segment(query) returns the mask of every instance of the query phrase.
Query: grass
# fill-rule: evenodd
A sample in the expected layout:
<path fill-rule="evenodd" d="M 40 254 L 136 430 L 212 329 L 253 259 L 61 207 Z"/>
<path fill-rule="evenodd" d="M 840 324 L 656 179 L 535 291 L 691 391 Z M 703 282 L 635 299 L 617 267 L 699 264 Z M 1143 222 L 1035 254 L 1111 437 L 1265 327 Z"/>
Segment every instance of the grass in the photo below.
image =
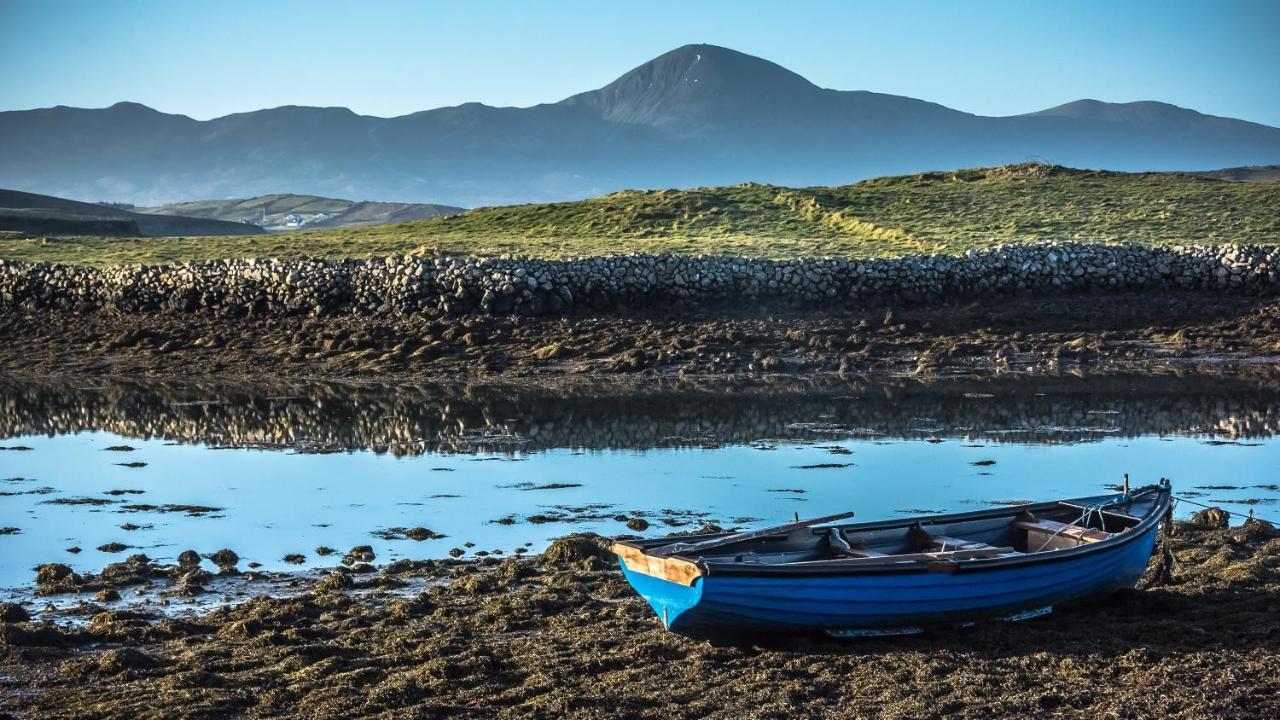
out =
<path fill-rule="evenodd" d="M 0 238 L 0 257 L 98 265 L 237 257 L 357 257 L 410 252 L 421 248 L 444 254 L 566 256 L 635 252 L 710 253 L 780 258 L 806 256 L 882 257 L 914 253 L 960 252 L 1003 244 L 1054 240 L 1159 245 L 1226 242 L 1280 244 L 1280 183 L 1233 183 L 1173 173 L 1132 174 L 1075 170 L 1041 165 L 1016 166 L 882 178 L 839 187 L 788 188 L 753 184 L 687 190 L 625 191 L 583 201 L 482 208 L 452 217 L 381 226 L 244 237 L 168 238 Z"/>

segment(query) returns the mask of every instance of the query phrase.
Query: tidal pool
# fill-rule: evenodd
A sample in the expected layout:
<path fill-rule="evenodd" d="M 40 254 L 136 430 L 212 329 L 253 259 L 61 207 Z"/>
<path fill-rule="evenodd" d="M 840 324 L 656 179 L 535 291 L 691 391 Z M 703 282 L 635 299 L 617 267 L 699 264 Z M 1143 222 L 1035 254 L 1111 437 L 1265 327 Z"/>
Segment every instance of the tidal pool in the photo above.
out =
<path fill-rule="evenodd" d="M 399 385 L 295 382 L 267 385 L 209 382 L 0 379 L 0 527 L 13 529 L 0 536 L 0 588 L 30 585 L 35 564 L 55 561 L 92 571 L 137 551 L 167 562 L 189 547 L 205 554 L 226 547 L 272 571 L 331 565 L 351 546 L 369 544 L 381 561 L 489 552 L 537 551 L 551 538 L 575 531 L 653 535 L 698 528 L 705 522 L 745 528 L 850 510 L 863 520 L 1108 492 L 1127 472 L 1135 486 L 1169 477 L 1180 496 L 1280 521 L 1280 392 L 1264 380 L 1215 375 L 1187 377 L 1006 378 L 983 381 L 850 381 L 789 379 L 749 383 L 671 380 L 609 383 Z M 401 537 L 394 529 L 427 528 L 437 538 L 418 540 Z M 638 518 L 649 526 L 638 532 L 626 524 Z M 304 556 L 301 565 L 283 560 L 290 553 Z M 320 556 L 317 547 L 334 548 L 337 555 Z M 1199 509 L 1182 502 L 1179 516 Z"/>

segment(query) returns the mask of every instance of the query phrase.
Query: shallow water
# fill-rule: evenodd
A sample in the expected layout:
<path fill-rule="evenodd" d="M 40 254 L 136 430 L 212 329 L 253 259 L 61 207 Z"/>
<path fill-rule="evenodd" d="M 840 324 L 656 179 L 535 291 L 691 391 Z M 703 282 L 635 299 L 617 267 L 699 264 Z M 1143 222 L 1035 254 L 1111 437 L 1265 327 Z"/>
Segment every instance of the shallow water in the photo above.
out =
<path fill-rule="evenodd" d="M 1280 393 L 1262 381 L 1219 375 L 1190 377 L 1022 378 L 932 383 L 786 380 L 757 385 L 666 381 L 540 386 L 293 383 L 265 386 L 147 381 L 49 381 L 0 379 L 0 456 L 0 526 L 19 530 L 0 537 L 0 588 L 30 584 L 35 563 L 56 561 L 90 571 L 137 551 L 168 562 L 188 547 L 207 554 L 225 546 L 273 571 L 334 564 L 337 556 L 319 557 L 314 548 L 372 544 L 380 560 L 445 556 L 451 548 L 492 552 L 536 551 L 550 538 L 581 529 L 613 535 L 629 532 L 623 521 L 642 516 L 650 525 L 645 536 L 694 529 L 706 521 L 745 528 L 853 509 L 860 520 L 1104 493 L 1127 472 L 1135 485 L 1170 477 L 1179 495 L 1280 521 Z M 420 541 L 377 537 L 378 531 L 422 526 L 447 537 Z M 96 549 L 113 541 L 132 548 L 113 553 Z M 282 561 L 287 553 L 304 554 L 303 566 Z M 88 498 L 100 504 L 63 504 Z M 1183 503 L 1180 516 L 1198 509 Z"/>

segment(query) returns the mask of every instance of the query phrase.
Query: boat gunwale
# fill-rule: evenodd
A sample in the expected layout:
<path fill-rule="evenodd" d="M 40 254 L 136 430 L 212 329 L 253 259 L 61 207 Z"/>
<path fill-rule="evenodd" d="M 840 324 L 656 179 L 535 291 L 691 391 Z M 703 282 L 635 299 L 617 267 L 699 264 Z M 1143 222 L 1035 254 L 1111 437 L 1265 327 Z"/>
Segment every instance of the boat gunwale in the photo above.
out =
<path fill-rule="evenodd" d="M 819 561 L 803 566 L 791 564 L 709 563 L 700 558 L 677 554 L 663 556 L 695 564 L 702 576 L 811 577 L 847 577 L 865 575 L 936 573 L 966 573 L 1001 570 L 1073 560 L 1090 554 L 1110 551 L 1136 541 L 1165 518 L 1171 505 L 1171 489 L 1162 485 L 1150 487 L 1157 495 L 1149 510 L 1137 524 L 1106 539 L 1072 548 L 1007 556 L 958 560 L 939 559 L 933 562 L 893 562 L 889 555 L 884 564 L 842 564 L 842 560 Z M 930 516 L 924 522 L 918 517 L 836 525 L 824 525 L 814 530 L 815 534 L 834 528 L 864 532 L 912 527 L 918 524 L 939 524 L 1015 516 L 1021 513 L 1057 509 L 1068 503 L 1119 497 L 1126 493 L 1048 501 L 1018 506 Z M 648 555 L 648 550 L 673 544 L 727 536 L 732 533 L 716 533 L 703 535 L 615 542 Z M 828 561 L 829 565 L 815 564 Z"/>

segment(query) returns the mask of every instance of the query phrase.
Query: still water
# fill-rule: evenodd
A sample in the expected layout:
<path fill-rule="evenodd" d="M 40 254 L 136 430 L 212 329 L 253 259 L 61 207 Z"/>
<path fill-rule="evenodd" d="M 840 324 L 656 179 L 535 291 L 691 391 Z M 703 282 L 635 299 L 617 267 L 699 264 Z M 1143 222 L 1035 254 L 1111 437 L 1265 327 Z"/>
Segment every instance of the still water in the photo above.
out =
<path fill-rule="evenodd" d="M 549 539 L 570 532 L 633 533 L 625 523 L 642 518 L 645 536 L 694 529 L 706 522 L 745 528 L 849 510 L 866 520 L 1106 492 L 1128 472 L 1136 485 L 1168 476 L 1181 496 L 1280 521 L 1280 391 L 1264 380 L 1217 374 L 1191 377 L 1009 378 L 980 381 L 781 381 L 747 384 L 681 381 L 478 385 L 276 384 L 261 386 L 217 382 L 0 380 L 0 504 L 0 588 L 28 585 L 37 563 L 55 561 L 92 571 L 137 551 L 168 562 L 188 547 L 204 554 L 226 547 L 272 571 L 334 564 L 314 550 L 372 544 L 379 561 L 445 556 L 456 547 L 467 554 L 539 550 Z M 385 531 L 418 526 L 445 537 L 415 541 Z M 302 566 L 283 562 L 291 552 L 306 556 Z M 130 546 L 115 553 L 97 549 L 110 543 Z M 1179 516 L 1198 509 L 1183 502 Z"/>

